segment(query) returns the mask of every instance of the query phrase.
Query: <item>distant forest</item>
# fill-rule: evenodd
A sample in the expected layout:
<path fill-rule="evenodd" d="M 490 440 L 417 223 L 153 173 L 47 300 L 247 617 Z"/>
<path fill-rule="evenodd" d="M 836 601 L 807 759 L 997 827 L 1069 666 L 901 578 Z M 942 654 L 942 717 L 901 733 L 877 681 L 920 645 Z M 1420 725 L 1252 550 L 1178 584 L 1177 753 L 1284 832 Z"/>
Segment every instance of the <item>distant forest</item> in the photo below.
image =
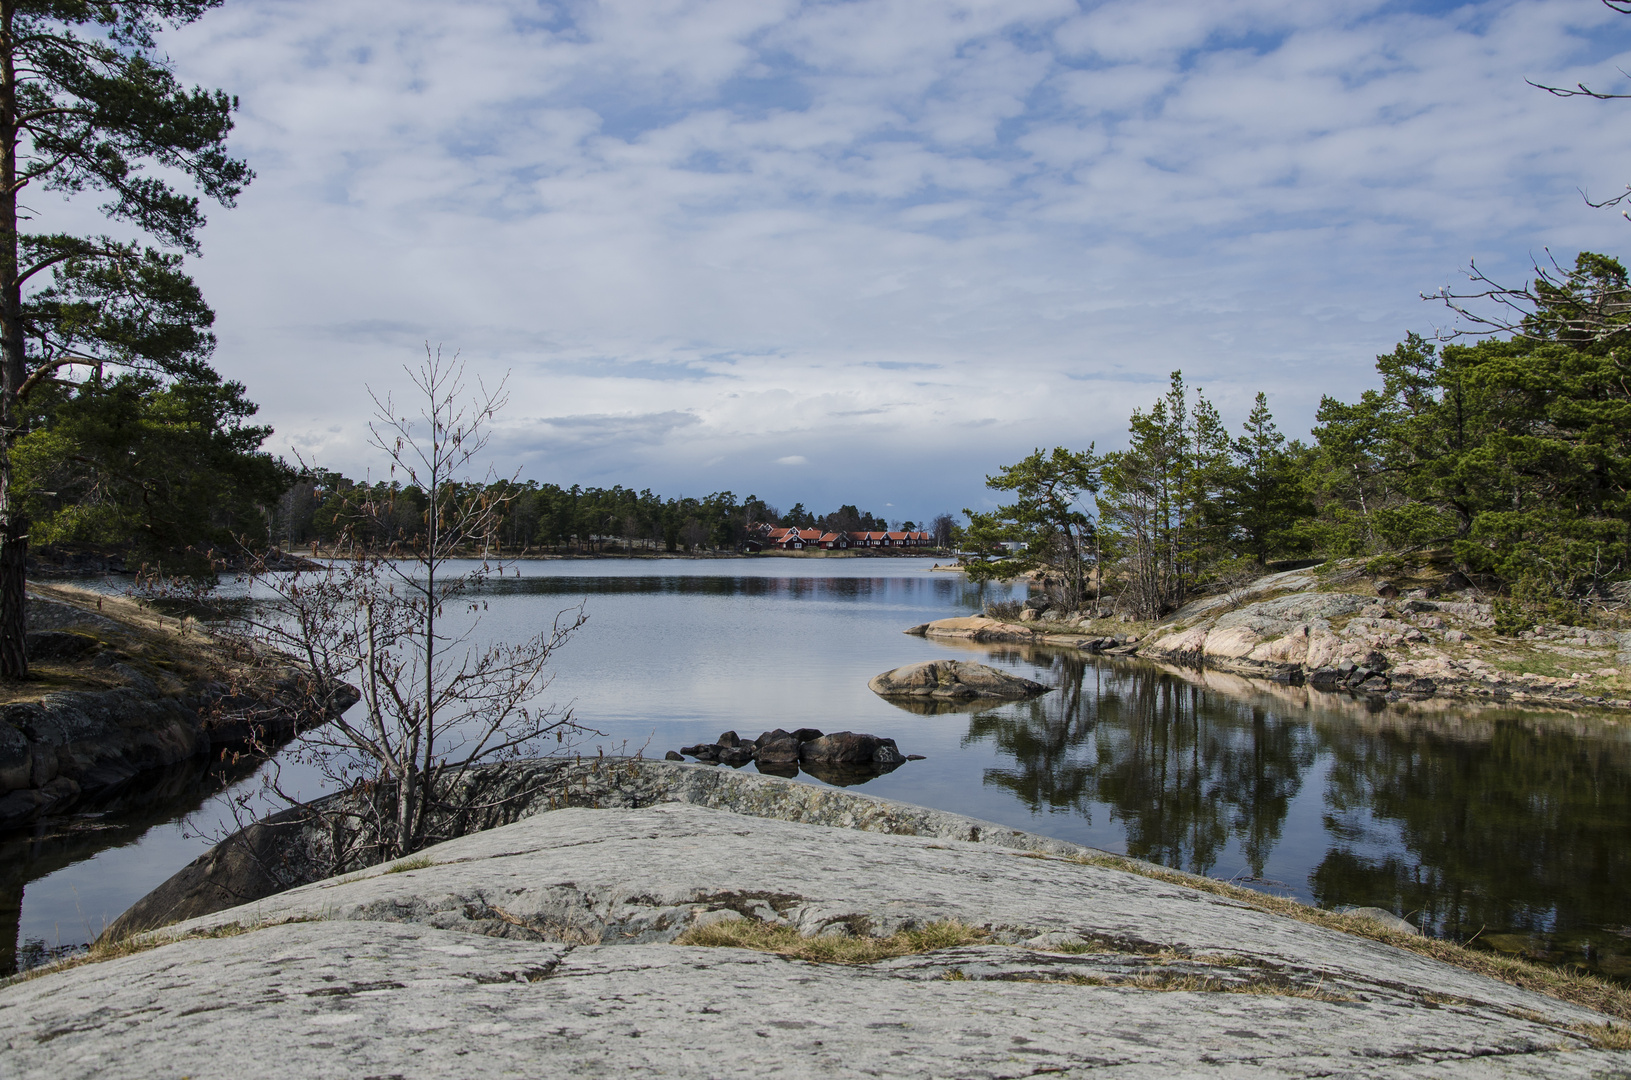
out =
<path fill-rule="evenodd" d="M 35 548 L 108 547 L 172 563 L 203 551 L 234 552 L 243 547 L 355 544 L 382 549 L 411 542 L 422 530 L 429 498 L 424 491 L 383 483 L 358 482 L 332 471 L 296 470 L 260 449 L 272 429 L 249 423 L 256 411 L 241 385 L 204 374 L 166 382 L 146 373 L 53 384 L 37 397 L 12 454 Z M 955 537 L 950 513 L 934 522 L 892 521 L 847 504 L 820 516 L 797 504 L 785 513 L 752 495 L 740 500 L 730 491 L 695 497 L 664 497 L 646 489 L 563 486 L 529 481 L 479 485 L 502 508 L 490 548 L 510 552 L 529 549 L 559 552 L 737 550 L 751 524 L 762 523 L 829 530 L 937 529 L 945 544 Z"/>
<path fill-rule="evenodd" d="M 930 524 L 904 520 L 891 522 L 848 504 L 819 517 L 799 504 L 784 512 L 752 495 L 740 500 L 729 490 L 702 497 L 662 497 L 648 489 L 582 487 L 532 482 L 496 482 L 479 488 L 501 508 L 499 523 L 487 546 L 493 551 L 516 553 L 528 550 L 593 553 L 623 550 L 679 552 L 739 550 L 751 527 L 758 523 L 834 531 L 939 528 L 945 545 L 953 541 L 953 518 L 946 513 Z M 315 541 L 325 546 L 352 542 L 377 549 L 410 544 L 422 529 L 429 500 L 424 491 L 382 483 L 358 483 L 333 472 L 297 477 L 277 503 L 273 539 L 292 550 Z"/>

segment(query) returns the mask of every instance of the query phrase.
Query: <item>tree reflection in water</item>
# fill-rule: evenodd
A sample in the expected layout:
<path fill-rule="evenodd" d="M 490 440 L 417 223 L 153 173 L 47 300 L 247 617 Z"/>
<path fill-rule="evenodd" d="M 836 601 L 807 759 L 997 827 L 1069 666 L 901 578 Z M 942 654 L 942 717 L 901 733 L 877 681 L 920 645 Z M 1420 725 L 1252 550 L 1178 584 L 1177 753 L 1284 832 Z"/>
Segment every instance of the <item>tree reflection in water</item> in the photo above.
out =
<path fill-rule="evenodd" d="M 1290 803 L 1316 756 L 1316 739 L 1301 717 L 1290 721 L 1260 704 L 1223 698 L 1145 665 L 1110 665 L 1064 652 L 1047 658 L 1059 691 L 1020 706 L 975 716 L 965 742 L 991 739 L 1015 767 L 986 769 L 984 782 L 1010 791 L 1031 810 L 1072 810 L 1091 818 L 1092 804 L 1099 803 L 1125 828 L 1129 855 L 1206 875 L 1231 839 L 1238 840 L 1253 877 L 1261 878 L 1270 851 L 1280 836 Z"/>
<path fill-rule="evenodd" d="M 1630 928 L 1631 844 L 1631 749 L 1622 731 L 1604 737 L 1569 723 L 1547 724 L 1510 716 L 1479 719 L 1450 731 L 1399 723 L 1375 723 L 1352 729 L 1322 724 L 1321 737 L 1333 761 L 1327 785 L 1326 830 L 1345 841 L 1333 846 L 1310 876 L 1313 895 L 1322 904 L 1372 904 L 1421 913 L 1414 919 L 1433 932 L 1460 940 L 1479 935 L 1494 947 L 1560 960 L 1575 959 L 1622 977 L 1631 976 Z M 1399 835 L 1388 851 L 1368 854 L 1353 849 L 1380 822 L 1390 823 Z"/>
<path fill-rule="evenodd" d="M 1453 701 L 1387 703 L 1209 673 L 1099 660 L 1069 651 L 994 651 L 997 664 L 1049 667 L 1057 693 L 973 715 L 964 745 L 988 741 L 1007 763 L 985 770 L 984 779 L 1035 812 L 1107 813 L 1123 835 L 1130 856 L 1209 875 L 1233 845 L 1257 880 L 1273 860 L 1290 890 L 1325 907 L 1374 905 L 1407 914 L 1428 932 L 1631 978 L 1631 733 L 1623 723 L 1582 715 L 1491 708 Z M 1304 782 L 1323 786 L 1323 849 L 1271 859 Z"/>

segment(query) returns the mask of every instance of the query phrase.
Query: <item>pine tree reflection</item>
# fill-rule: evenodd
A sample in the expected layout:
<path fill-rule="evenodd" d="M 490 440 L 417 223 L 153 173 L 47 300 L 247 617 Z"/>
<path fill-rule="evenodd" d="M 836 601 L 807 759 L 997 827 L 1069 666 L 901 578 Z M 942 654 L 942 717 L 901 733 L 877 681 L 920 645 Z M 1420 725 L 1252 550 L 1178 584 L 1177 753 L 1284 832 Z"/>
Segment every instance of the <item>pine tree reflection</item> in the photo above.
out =
<path fill-rule="evenodd" d="M 1381 717 L 1369 725 L 1320 724 L 1323 747 L 1332 757 L 1325 828 L 1340 841 L 1310 875 L 1314 896 L 1322 904 L 1371 904 L 1420 914 L 1413 919 L 1432 932 L 1462 940 L 1475 936 L 1494 947 L 1587 964 L 1609 975 L 1631 976 L 1626 882 L 1631 881 L 1631 847 L 1625 843 L 1631 816 L 1631 742 L 1599 731 L 1583 732 L 1566 718 L 1495 716 L 1451 723 L 1404 717 Z M 1376 822 L 1398 831 L 1382 834 Z"/>
<path fill-rule="evenodd" d="M 1108 664 L 1085 655 L 1028 656 L 1049 662 L 1059 691 L 1026 704 L 983 713 L 972 719 L 966 742 L 990 739 L 1015 767 L 987 769 L 985 783 L 1008 790 L 1032 810 L 1070 810 L 1090 818 L 1093 803 L 1107 804 L 1113 819 L 1123 823 L 1131 856 L 1208 874 L 1232 840 L 1237 842 L 1253 876 L 1260 877 L 1282 831 L 1289 806 L 1317 752 L 1314 736 L 1302 719 L 1288 720 L 1259 702 L 1241 702 L 1188 684 L 1148 665 Z"/>

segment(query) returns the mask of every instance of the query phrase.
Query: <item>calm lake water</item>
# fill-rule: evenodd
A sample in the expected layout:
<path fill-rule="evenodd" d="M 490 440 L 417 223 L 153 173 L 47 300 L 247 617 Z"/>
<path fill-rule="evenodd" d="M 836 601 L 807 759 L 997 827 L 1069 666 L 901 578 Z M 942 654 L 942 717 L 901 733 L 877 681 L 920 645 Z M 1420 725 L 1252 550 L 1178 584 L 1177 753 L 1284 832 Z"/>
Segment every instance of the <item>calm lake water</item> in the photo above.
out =
<path fill-rule="evenodd" d="M 863 731 L 895 738 L 903 752 L 927 755 L 858 788 L 868 793 L 963 813 L 1333 907 L 1373 904 L 1405 915 L 1431 933 L 1631 978 L 1631 728 L 1605 716 L 1479 708 L 1461 703 L 1371 704 L 1341 695 L 1056 650 L 952 646 L 902 634 L 912 624 L 969 611 L 1011 594 L 1005 585 L 982 591 L 917 559 L 614 560 L 529 562 L 490 588 L 481 633 L 512 638 L 546 627 L 557 611 L 586 599 L 589 622 L 559 655 L 547 700 L 573 704 L 580 721 L 606 734 L 584 747 L 653 756 L 733 730 L 751 737 L 773 727 Z M 136 899 L 207 848 L 226 820 L 220 778 L 188 765 L 105 808 L 42 823 L 32 833 L 0 838 L 0 923 L 16 919 L 16 935 L 0 930 L 0 967 L 15 940 L 24 960 L 88 940 Z M 870 676 L 905 663 L 946 657 L 984 660 L 1059 688 L 1038 700 L 970 713 L 917 715 L 876 697 L 865 686 Z M 307 798 L 322 792 L 315 776 L 295 777 Z"/>

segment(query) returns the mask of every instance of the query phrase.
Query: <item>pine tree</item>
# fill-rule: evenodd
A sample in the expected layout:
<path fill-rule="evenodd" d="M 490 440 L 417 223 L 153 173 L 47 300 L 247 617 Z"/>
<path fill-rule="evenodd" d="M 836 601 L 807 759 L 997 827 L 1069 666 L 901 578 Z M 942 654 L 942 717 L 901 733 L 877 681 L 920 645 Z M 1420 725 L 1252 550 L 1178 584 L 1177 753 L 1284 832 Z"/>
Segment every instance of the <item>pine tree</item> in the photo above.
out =
<path fill-rule="evenodd" d="M 1312 510 L 1303 494 L 1296 456 L 1288 447 L 1284 436 L 1277 430 L 1264 393 L 1257 393 L 1252 412 L 1243 426 L 1244 434 L 1233 442 L 1234 465 L 1228 501 L 1233 535 L 1237 548 L 1264 567 L 1272 555 L 1290 548 L 1298 520 Z"/>
<path fill-rule="evenodd" d="M 162 27 L 191 23 L 221 0 L 0 0 L 0 676 L 19 679 L 28 673 L 24 641 L 24 576 L 28 530 L 15 489 L 9 448 L 20 434 L 24 402 L 41 383 L 71 366 L 118 366 L 207 379 L 213 314 L 182 267 L 182 255 L 198 252 L 197 233 L 204 223 L 199 200 L 144 167 L 189 179 L 210 199 L 229 207 L 253 174 L 224 150 L 236 101 L 221 91 L 183 88 L 156 47 L 155 35 Z M 78 193 L 89 190 L 107 194 L 103 214 L 151 236 L 162 248 L 100 236 L 22 230 L 47 203 L 44 192 Z M 21 198 L 30 189 L 41 193 L 23 209 Z"/>

